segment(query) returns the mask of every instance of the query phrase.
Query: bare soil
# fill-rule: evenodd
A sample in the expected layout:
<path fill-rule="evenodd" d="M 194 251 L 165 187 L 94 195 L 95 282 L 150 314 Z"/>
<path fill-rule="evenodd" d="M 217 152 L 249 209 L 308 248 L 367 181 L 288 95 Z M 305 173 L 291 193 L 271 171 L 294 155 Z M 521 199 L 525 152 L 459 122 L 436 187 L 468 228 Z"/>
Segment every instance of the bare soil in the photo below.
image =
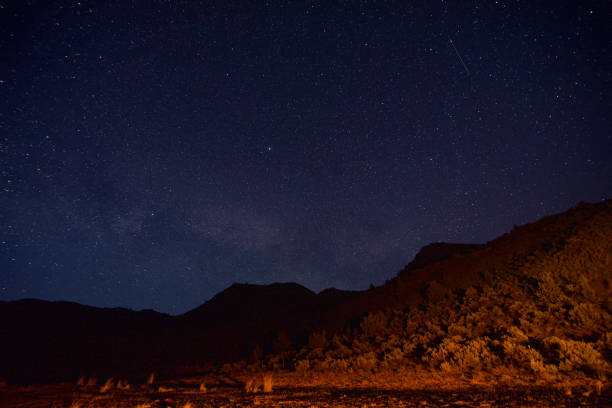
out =
<path fill-rule="evenodd" d="M 0 388 L 0 406 L 4 408 L 18 407 L 25 408 L 107 408 L 116 407 L 160 408 L 171 407 L 181 408 L 262 407 L 305 407 L 309 408 L 340 407 L 554 407 L 612 407 L 612 392 L 607 384 L 598 391 L 589 387 L 531 386 L 510 387 L 506 386 L 471 386 L 452 390 L 447 387 L 420 389 L 403 389 L 399 390 L 375 388 L 345 388 L 318 386 L 292 386 L 280 383 L 271 393 L 256 392 L 246 393 L 240 379 L 207 376 L 186 378 L 179 381 L 167 381 L 150 385 L 130 385 L 130 389 L 112 389 L 103 391 L 100 383 L 94 386 L 78 386 L 74 384 L 23 386 L 5 385 Z M 200 384 L 207 384 L 205 391 L 201 389 Z"/>

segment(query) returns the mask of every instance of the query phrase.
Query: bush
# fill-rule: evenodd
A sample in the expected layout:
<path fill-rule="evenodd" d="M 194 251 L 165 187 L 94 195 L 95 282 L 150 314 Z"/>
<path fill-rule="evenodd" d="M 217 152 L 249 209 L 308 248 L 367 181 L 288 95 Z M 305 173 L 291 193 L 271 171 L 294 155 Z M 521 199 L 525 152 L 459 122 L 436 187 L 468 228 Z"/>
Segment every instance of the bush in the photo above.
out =
<path fill-rule="evenodd" d="M 311 367 L 310 360 L 308 359 L 303 359 L 305 360 L 300 360 L 295 363 L 295 370 L 298 371 L 309 371 Z"/>
<path fill-rule="evenodd" d="M 558 370 L 555 365 L 551 365 L 545 364 L 542 360 L 538 360 L 532 359 L 529 363 L 530 369 L 535 373 L 546 377 L 557 374 Z"/>
<path fill-rule="evenodd" d="M 601 318 L 600 314 L 596 307 L 589 303 L 581 303 L 569 312 L 570 320 L 581 327 L 586 328 L 593 328 Z"/>
<path fill-rule="evenodd" d="M 375 369 L 378 363 L 378 361 L 374 353 L 372 352 L 366 354 L 358 356 L 356 359 L 355 363 L 356 367 L 361 369 L 364 370 L 371 370 Z"/>
<path fill-rule="evenodd" d="M 365 336 L 370 338 L 383 335 L 387 333 L 388 316 L 382 310 L 377 312 L 371 313 L 366 316 L 361 323 L 361 330 Z"/>
<path fill-rule="evenodd" d="M 387 366 L 391 366 L 398 365 L 404 363 L 406 357 L 407 357 L 405 352 L 402 348 L 394 348 L 388 351 L 384 356 L 384 361 Z"/>
<path fill-rule="evenodd" d="M 333 353 L 337 356 L 342 358 L 346 358 L 351 356 L 353 353 L 353 349 L 347 346 L 344 341 L 345 339 L 337 334 L 333 336 L 332 341 Z"/>
<path fill-rule="evenodd" d="M 540 299 L 545 301 L 545 303 L 555 305 L 560 303 L 564 298 L 564 294 L 560 287 L 556 283 L 554 278 L 549 273 L 545 273 L 539 281 L 538 286 L 537 297 Z"/>
<path fill-rule="evenodd" d="M 529 340 L 528 336 L 519 328 L 515 326 L 511 326 L 508 330 L 509 337 L 514 341 L 518 343 L 527 343 Z"/>
<path fill-rule="evenodd" d="M 612 361 L 612 332 L 606 332 L 601 335 L 601 338 L 597 341 L 597 345 L 598 349 L 602 351 L 604 358 L 608 361 Z"/>
<path fill-rule="evenodd" d="M 479 369 L 489 367 L 496 358 L 487 345 L 487 337 L 470 340 L 463 344 L 458 343 L 454 340 L 450 338 L 445 338 L 438 347 L 429 350 L 423 359 L 435 365 L 439 365 L 442 369 L 447 371 L 453 369 Z"/>
<path fill-rule="evenodd" d="M 544 339 L 543 344 L 548 356 L 554 363 L 558 364 L 560 371 L 570 372 L 576 369 L 591 373 L 595 372 L 606 371 L 607 364 L 600 353 L 594 348 L 592 344 L 580 341 L 566 340 L 553 336 Z"/>
<path fill-rule="evenodd" d="M 507 361 L 521 368 L 529 368 L 536 372 L 542 372 L 544 369 L 543 357 L 538 351 L 526 345 L 521 344 L 512 339 L 507 339 L 503 341 L 502 346 L 504 355 Z"/>

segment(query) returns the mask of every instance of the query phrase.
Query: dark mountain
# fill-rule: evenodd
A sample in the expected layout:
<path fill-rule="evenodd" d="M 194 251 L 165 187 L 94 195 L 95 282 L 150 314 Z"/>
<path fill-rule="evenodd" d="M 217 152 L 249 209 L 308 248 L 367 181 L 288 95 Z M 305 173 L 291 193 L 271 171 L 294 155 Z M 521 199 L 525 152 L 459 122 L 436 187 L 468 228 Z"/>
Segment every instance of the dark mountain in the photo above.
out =
<path fill-rule="evenodd" d="M 166 338 L 167 333 L 164 329 L 171 323 L 171 316 L 149 310 L 137 312 L 121 308 L 97 308 L 70 302 L 52 302 L 33 299 L 27 299 L 11 302 L 0 302 L 0 344 L 5 354 L 0 365 L 0 377 L 9 379 L 29 381 L 33 380 L 60 379 L 92 371 L 101 373 L 123 371 L 158 364 L 160 346 Z"/>
<path fill-rule="evenodd" d="M 268 285 L 240 284 L 235 283 L 200 306 L 180 316 L 180 319 L 188 323 L 204 324 L 210 327 L 215 327 L 227 325 L 259 324 L 267 319 L 278 320 L 295 313 L 306 305 L 312 303 L 317 294 L 296 283 L 279 283 Z"/>
<path fill-rule="evenodd" d="M 480 340 L 496 358 L 504 360 L 499 348 L 508 331 L 519 331 L 532 341 L 531 350 L 542 350 L 541 359 L 552 354 L 539 347 L 553 335 L 577 341 L 600 341 L 593 350 L 604 350 L 610 340 L 604 334 L 612 331 L 610 320 L 612 267 L 612 200 L 596 204 L 582 204 L 563 213 L 515 228 L 511 232 L 483 245 L 434 243 L 424 247 L 398 275 L 382 286 L 358 292 L 329 289 L 317 294 L 295 283 L 265 285 L 235 284 L 195 309 L 176 317 L 150 311 L 135 312 L 127 309 L 102 309 L 65 302 L 30 300 L 0 303 L 0 345 L 5 352 L 0 367 L 0 380 L 19 381 L 72 379 L 81 374 L 113 375 L 148 370 L 172 370 L 179 366 L 247 359 L 257 347 L 270 357 L 290 353 L 292 361 L 315 361 L 322 355 L 309 356 L 309 336 L 319 332 L 319 343 L 335 334 L 345 340 L 343 349 L 338 336 L 325 361 L 334 361 L 360 355 L 364 351 L 384 362 L 391 348 L 400 346 L 403 361 L 436 361 L 438 347 L 451 336 L 462 347 Z M 478 319 L 478 326 L 470 325 L 471 319 Z"/>
<path fill-rule="evenodd" d="M 183 356 L 186 361 L 232 360 L 238 358 L 248 358 L 253 348 L 257 346 L 270 353 L 280 334 L 286 335 L 293 346 L 304 344 L 311 332 L 321 326 L 321 322 L 331 309 L 358 295 L 358 292 L 329 289 L 317 294 L 302 286 L 295 283 L 278 283 L 269 285 L 235 284 L 218 294 L 202 305 L 176 318 L 176 323 L 184 335 L 181 349 L 189 351 Z M 344 321 L 339 321 L 337 326 L 342 327 Z"/>

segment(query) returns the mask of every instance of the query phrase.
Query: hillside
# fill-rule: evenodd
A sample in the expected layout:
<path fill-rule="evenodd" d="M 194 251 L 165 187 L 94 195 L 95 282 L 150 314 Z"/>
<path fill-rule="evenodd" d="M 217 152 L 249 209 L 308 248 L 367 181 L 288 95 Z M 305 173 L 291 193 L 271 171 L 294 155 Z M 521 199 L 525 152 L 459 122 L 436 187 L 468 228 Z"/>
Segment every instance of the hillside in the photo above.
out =
<path fill-rule="evenodd" d="M 333 310 L 329 314 L 343 314 L 349 320 L 361 315 L 358 325 L 346 326 L 344 331 L 333 333 L 323 331 L 312 333 L 309 344 L 292 354 L 297 370 L 322 370 L 331 369 L 367 370 L 396 369 L 408 366 L 421 366 L 451 372 L 507 371 L 512 369 L 545 377 L 561 375 L 584 375 L 603 379 L 609 376 L 612 359 L 612 201 L 596 204 L 582 204 L 565 212 L 520 227 L 480 247 L 441 256 L 427 256 L 432 262 L 412 264 L 385 285 L 367 292 Z M 279 357 L 271 357 L 270 363 L 275 364 Z"/>

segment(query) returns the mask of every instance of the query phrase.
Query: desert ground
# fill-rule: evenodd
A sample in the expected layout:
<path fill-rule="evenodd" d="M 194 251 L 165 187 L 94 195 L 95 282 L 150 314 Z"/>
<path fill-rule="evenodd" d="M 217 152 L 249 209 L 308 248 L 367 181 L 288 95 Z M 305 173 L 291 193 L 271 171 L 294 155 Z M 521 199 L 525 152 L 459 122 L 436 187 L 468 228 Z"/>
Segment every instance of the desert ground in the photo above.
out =
<path fill-rule="evenodd" d="M 345 381 L 355 381 L 355 378 L 339 380 L 326 376 L 291 373 L 271 373 L 274 384 L 271 392 L 263 392 L 263 374 L 246 374 L 234 375 L 212 375 L 183 377 L 177 380 L 168 379 L 148 381 L 138 384 L 122 380 L 108 379 L 100 383 L 96 378 L 82 377 L 78 382 L 47 385 L 3 385 L 0 389 L 0 406 L 8 408 L 14 407 L 33 408 L 118 408 L 127 407 L 150 408 L 174 407 L 178 408 L 265 407 L 305 407 L 309 408 L 340 407 L 512 407 L 612 407 L 612 391 L 608 382 L 568 381 L 545 385 L 527 381 L 513 386 L 500 383 L 486 383 L 483 378 L 458 378 L 446 379 L 431 377 L 423 381 L 407 381 L 403 387 L 390 388 L 366 379 L 352 387 Z M 245 386 L 248 382 L 252 389 L 247 393 Z"/>

